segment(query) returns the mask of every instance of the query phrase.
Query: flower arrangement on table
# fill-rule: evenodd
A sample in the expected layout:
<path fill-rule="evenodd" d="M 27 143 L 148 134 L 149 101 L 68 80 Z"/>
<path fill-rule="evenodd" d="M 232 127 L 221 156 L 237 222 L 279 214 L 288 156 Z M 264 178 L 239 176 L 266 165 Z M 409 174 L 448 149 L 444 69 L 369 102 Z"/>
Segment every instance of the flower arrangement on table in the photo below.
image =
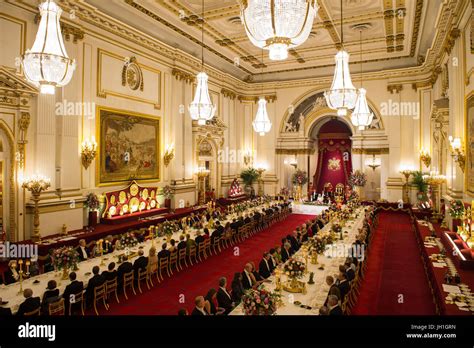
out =
<path fill-rule="evenodd" d="M 128 232 L 124 234 L 123 234 L 120 239 L 120 246 L 123 248 L 130 248 L 136 246 L 138 243 L 138 241 L 134 234 L 135 233 Z"/>
<path fill-rule="evenodd" d="M 295 279 L 299 279 L 303 277 L 306 269 L 306 267 L 304 263 L 293 258 L 290 258 L 284 265 L 284 273 L 290 278 Z"/>
<path fill-rule="evenodd" d="M 280 191 L 280 195 L 285 196 L 289 196 L 290 192 L 288 188 L 286 187 L 282 187 Z"/>
<path fill-rule="evenodd" d="M 452 200 L 451 202 L 450 200 L 450 205 L 449 212 L 450 216 L 454 219 L 461 219 L 463 216 L 465 208 L 463 202 L 460 200 Z"/>
<path fill-rule="evenodd" d="M 242 297 L 242 303 L 245 316 L 246 315 L 271 315 L 275 313 L 277 309 L 277 305 L 280 300 L 280 295 L 273 292 L 268 291 L 264 289 L 248 289 Z"/>
<path fill-rule="evenodd" d="M 58 270 L 65 270 L 69 269 L 76 270 L 79 268 L 77 267 L 79 260 L 79 254 L 76 249 L 70 246 L 66 246 L 54 250 L 53 255 L 54 264 Z"/>
<path fill-rule="evenodd" d="M 174 195 L 174 191 L 172 187 L 168 185 L 167 185 L 162 188 L 162 194 L 165 198 L 166 199 L 171 199 L 173 196 Z"/>
<path fill-rule="evenodd" d="M 100 203 L 97 195 L 93 193 L 90 193 L 86 196 L 85 205 L 88 209 L 89 208 L 90 211 L 96 211 L 99 209 Z"/>
<path fill-rule="evenodd" d="M 331 229 L 334 233 L 341 233 L 342 231 L 342 226 L 338 223 L 337 222 L 332 224 Z"/>
<path fill-rule="evenodd" d="M 324 236 L 323 235 L 322 239 L 325 245 L 325 246 L 330 245 L 334 243 L 334 239 L 333 236 L 330 235 L 332 234 L 328 234 Z"/>
<path fill-rule="evenodd" d="M 314 237 L 316 238 L 311 239 L 310 244 L 310 251 L 314 252 L 317 254 L 321 254 L 325 253 L 327 240 L 324 238 Z"/>
<path fill-rule="evenodd" d="M 298 169 L 293 175 L 292 178 L 292 183 L 299 186 L 304 185 L 308 182 L 308 177 L 306 172 L 302 170 Z"/>
<path fill-rule="evenodd" d="M 350 176 L 348 181 L 350 185 L 354 187 L 354 186 L 363 187 L 365 186 L 367 182 L 367 175 L 359 170 L 355 170 Z"/>

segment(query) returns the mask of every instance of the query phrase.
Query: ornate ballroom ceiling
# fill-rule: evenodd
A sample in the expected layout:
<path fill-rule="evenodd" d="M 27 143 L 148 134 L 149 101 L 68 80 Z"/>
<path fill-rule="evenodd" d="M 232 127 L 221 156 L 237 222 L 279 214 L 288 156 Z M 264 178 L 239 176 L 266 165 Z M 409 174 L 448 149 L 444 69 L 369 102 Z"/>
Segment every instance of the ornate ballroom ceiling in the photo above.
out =
<path fill-rule="evenodd" d="M 322 76 L 331 75 L 334 64 L 334 56 L 340 41 L 340 4 L 338 0 L 318 0 L 320 8 L 309 39 L 302 45 L 291 51 L 288 59 L 284 61 L 270 61 L 265 50 L 263 62 L 263 76 L 259 76 L 261 72 L 261 50 L 250 43 L 240 20 L 240 12 L 237 0 L 205 0 L 204 28 L 205 32 L 206 62 L 242 79 L 252 80 L 283 80 L 313 76 Z M 344 31 L 345 47 L 352 55 L 351 61 L 353 65 L 359 63 L 360 41 L 360 27 L 363 27 L 363 59 L 366 71 L 408 67 L 418 65 L 420 61 L 419 56 L 424 56 L 434 36 L 434 21 L 442 0 L 344 0 Z M 119 19 L 173 46 L 178 47 L 200 58 L 200 28 L 201 0 L 84 0 L 111 16 Z"/>

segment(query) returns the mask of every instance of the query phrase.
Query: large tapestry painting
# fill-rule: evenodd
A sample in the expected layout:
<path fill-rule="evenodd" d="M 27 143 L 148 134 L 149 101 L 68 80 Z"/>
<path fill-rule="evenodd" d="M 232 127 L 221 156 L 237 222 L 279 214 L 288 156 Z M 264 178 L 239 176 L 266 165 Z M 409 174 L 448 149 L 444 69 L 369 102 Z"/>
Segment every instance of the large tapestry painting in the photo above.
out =
<path fill-rule="evenodd" d="M 98 136 L 100 140 L 99 153 L 98 180 L 100 185 L 109 185 L 121 182 L 127 182 L 131 180 L 159 180 L 159 155 L 160 119 L 155 117 L 118 110 L 98 108 Z"/>
<path fill-rule="evenodd" d="M 474 95 L 467 100 L 467 118 L 466 141 L 467 156 L 466 171 L 467 189 L 470 194 L 474 196 Z"/>

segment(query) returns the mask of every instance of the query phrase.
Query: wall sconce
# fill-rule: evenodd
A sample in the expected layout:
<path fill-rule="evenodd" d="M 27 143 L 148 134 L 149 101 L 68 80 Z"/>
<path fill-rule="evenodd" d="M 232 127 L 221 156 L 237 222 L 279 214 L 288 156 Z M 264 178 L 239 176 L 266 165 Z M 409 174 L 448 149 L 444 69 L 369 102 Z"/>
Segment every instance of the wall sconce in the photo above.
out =
<path fill-rule="evenodd" d="M 90 165 L 95 158 L 97 153 L 97 144 L 94 137 L 92 137 L 92 140 L 85 139 L 82 143 L 81 146 L 81 156 L 82 164 L 86 170 L 87 170 Z"/>
<path fill-rule="evenodd" d="M 451 136 L 449 136 L 449 141 L 451 146 L 451 150 L 454 161 L 458 164 L 462 171 L 464 172 L 465 166 L 465 160 L 466 162 L 465 153 L 463 147 L 463 145 L 460 138 L 454 138 Z"/>
<path fill-rule="evenodd" d="M 425 166 L 428 167 L 430 166 L 431 162 L 431 157 L 428 151 L 424 150 L 424 148 L 423 147 L 420 151 L 420 159 Z"/>
<path fill-rule="evenodd" d="M 246 150 L 244 154 L 244 164 L 247 165 L 251 165 L 253 161 L 253 158 L 251 150 Z"/>
<path fill-rule="evenodd" d="M 167 167 L 174 158 L 175 152 L 174 147 L 174 143 L 172 143 L 166 147 L 163 159 L 164 161 L 165 166 Z"/>
<path fill-rule="evenodd" d="M 377 170 L 375 169 L 381 166 L 381 161 L 380 159 L 375 157 L 375 155 L 374 153 L 371 161 L 367 161 L 366 164 L 368 167 L 372 168 L 373 171 Z"/>

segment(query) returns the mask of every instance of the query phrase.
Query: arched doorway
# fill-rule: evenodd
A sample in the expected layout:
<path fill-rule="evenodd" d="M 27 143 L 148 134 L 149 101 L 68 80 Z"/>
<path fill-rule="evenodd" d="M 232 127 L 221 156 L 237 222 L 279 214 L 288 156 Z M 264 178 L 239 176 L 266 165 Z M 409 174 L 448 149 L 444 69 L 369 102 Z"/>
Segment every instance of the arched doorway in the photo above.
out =
<path fill-rule="evenodd" d="M 14 240 L 15 232 L 15 188 L 14 157 L 13 138 L 7 126 L 0 122 L 0 231 L 5 231 L 9 237 L 10 240 Z"/>
<path fill-rule="evenodd" d="M 198 146 L 198 150 L 197 157 L 198 167 L 208 169 L 209 174 L 204 180 L 204 190 L 207 200 L 216 195 L 216 189 L 218 186 L 218 171 L 217 154 L 217 150 L 213 142 L 207 139 L 203 139 Z"/>
<path fill-rule="evenodd" d="M 312 174 L 312 181 L 313 185 L 308 189 L 312 192 L 322 193 L 325 188 L 329 187 L 333 190 L 338 186 L 343 185 L 345 188 L 352 169 L 352 153 L 351 155 L 352 143 L 351 139 L 352 135 L 351 128 L 343 121 L 335 117 L 325 117 L 315 124 L 311 132 L 311 137 L 314 141 L 316 149 L 313 164 L 310 168 Z"/>

